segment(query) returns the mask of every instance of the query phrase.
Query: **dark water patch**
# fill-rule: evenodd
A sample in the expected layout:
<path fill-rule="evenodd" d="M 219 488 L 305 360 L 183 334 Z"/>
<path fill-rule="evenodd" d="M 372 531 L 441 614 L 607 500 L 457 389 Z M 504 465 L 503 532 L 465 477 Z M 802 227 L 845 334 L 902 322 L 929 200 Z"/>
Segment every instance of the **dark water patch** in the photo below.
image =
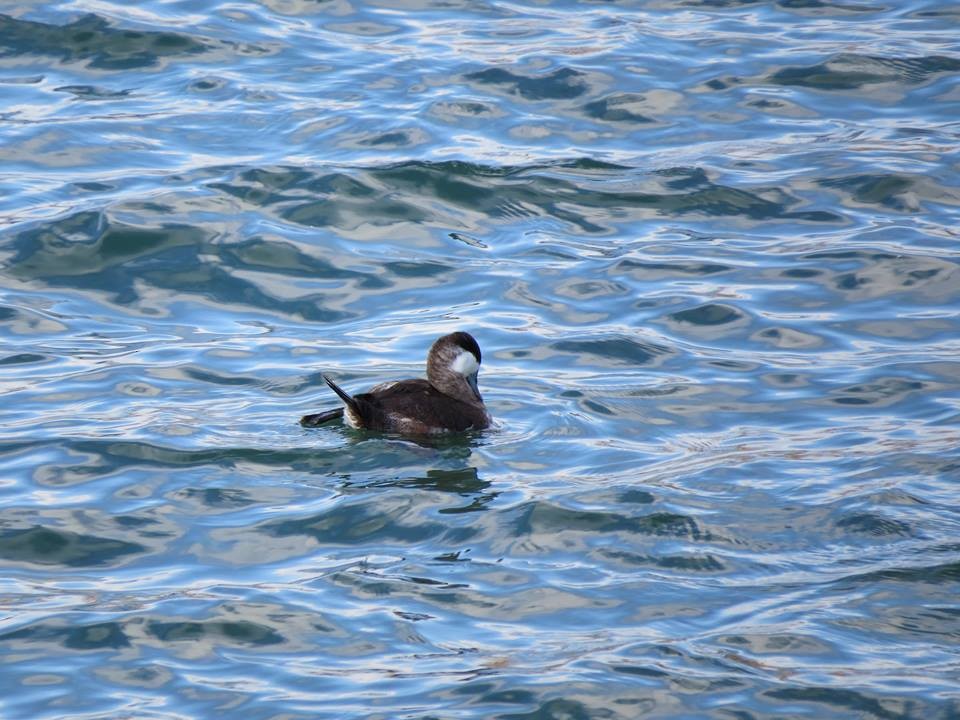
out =
<path fill-rule="evenodd" d="M 655 668 L 638 665 L 617 664 L 610 667 L 615 672 L 626 674 L 633 677 L 656 679 L 665 679 L 670 677 L 670 674 L 666 671 Z M 655 704 L 650 700 L 650 706 L 642 709 L 647 711 L 654 710 Z"/>
<path fill-rule="evenodd" d="M 738 78 L 727 78 L 722 80 L 715 78 L 704 83 L 705 87 L 711 90 L 719 92 L 740 84 L 742 80 Z"/>
<path fill-rule="evenodd" d="M 588 74 L 571 68 L 560 68 L 542 76 L 517 74 L 502 68 L 489 68 L 484 70 L 466 74 L 464 78 L 468 81 L 481 85 L 491 85 L 529 101 L 560 99 L 571 99 L 582 95 L 588 91 Z"/>
<path fill-rule="evenodd" d="M 483 209 L 497 202 L 496 189 L 502 186 L 505 192 L 510 192 L 514 189 L 503 184 L 517 169 L 511 168 L 501 168 L 457 161 L 430 163 L 414 161 L 378 168 L 372 168 L 367 171 L 376 184 L 383 184 L 388 188 L 404 191 L 410 195 L 421 194 L 436 198 L 454 207 Z M 531 193 L 524 191 L 518 197 L 526 199 Z"/>
<path fill-rule="evenodd" d="M 642 341 L 624 337 L 611 337 L 609 338 L 592 338 L 580 340 L 566 340 L 553 343 L 548 346 L 551 350 L 564 354 L 575 356 L 589 362 L 604 365 L 624 365 L 635 366 L 660 364 L 669 356 L 675 354 L 674 350 L 666 346 L 646 341 Z"/>
<path fill-rule="evenodd" d="M 72 457 L 83 458 L 82 463 L 56 461 L 38 466 L 37 471 L 45 479 L 44 484 L 58 485 L 57 479 L 65 474 L 76 472 L 89 481 L 119 471 L 137 468 L 224 468 L 235 469 L 241 466 L 324 474 L 339 468 L 344 469 L 342 477 L 349 477 L 348 467 L 355 448 L 345 450 L 313 448 L 309 447 L 280 449 L 231 446 L 200 449 L 179 448 L 152 443 L 127 440 L 98 439 L 94 440 L 61 440 L 59 446 Z M 17 452 L 34 448 L 40 451 L 48 450 L 50 445 L 42 440 L 23 443 L 12 443 L 0 448 L 6 453 Z M 407 455 L 400 453 L 382 453 L 383 467 L 395 467 L 397 463 L 412 459 Z M 291 430 L 296 427 L 295 418 L 290 419 Z M 371 469 L 375 464 L 362 466 L 363 471 Z"/>
<path fill-rule="evenodd" d="M 695 167 L 672 167 L 654 171 L 654 174 L 663 179 L 664 186 L 670 189 L 682 191 L 705 187 L 710 184 L 709 176 L 703 168 Z"/>
<path fill-rule="evenodd" d="M 112 219 L 103 212 L 80 212 L 36 227 L 21 233 L 14 238 L 13 244 L 19 252 L 8 265 L 8 272 L 22 279 L 66 283 L 68 278 L 74 278 L 73 283 L 88 279 L 86 284 L 98 287 L 111 287 L 124 278 L 123 274 L 131 261 L 141 257 L 152 258 L 162 253 L 186 246 L 195 246 L 210 237 L 198 228 L 183 225 L 169 224 L 154 228 L 130 226 Z"/>
<path fill-rule="evenodd" d="M 42 83 L 45 78 L 45 75 L 28 75 L 30 76 L 8 77 L 0 78 L 0 84 L 7 85 L 36 85 Z"/>
<path fill-rule="evenodd" d="M 156 66 L 161 59 L 176 58 L 184 59 L 211 51 L 215 48 L 229 46 L 221 41 L 202 39 L 172 31 L 144 31 L 112 27 L 108 20 L 93 14 L 88 14 L 73 22 L 62 26 L 24 20 L 0 14 L 0 57 L 46 56 L 55 58 L 64 63 L 83 61 L 91 68 L 106 70 L 122 70 Z"/>
<path fill-rule="evenodd" d="M 923 608 L 909 607 L 891 608 L 884 619 L 897 633 L 906 632 L 924 639 L 934 640 L 946 638 L 955 640 L 960 639 L 960 608 L 954 607 L 927 607 Z"/>
<path fill-rule="evenodd" d="M 413 185 L 415 191 L 419 185 L 433 186 L 455 195 L 459 187 L 458 178 L 467 167 L 466 176 L 472 175 L 475 168 L 465 163 L 449 163 L 450 176 L 440 173 L 440 177 L 430 177 L 433 163 L 415 162 L 367 170 L 312 172 L 299 168 L 252 169 L 242 171 L 230 183 L 214 182 L 209 187 L 243 199 L 246 203 L 260 207 L 276 206 L 279 215 L 289 221 L 312 227 L 333 227 L 350 231 L 363 224 L 386 225 L 400 221 L 421 222 L 430 219 L 416 198 L 417 193 L 398 197 L 394 191 Z M 408 167 L 424 171 L 411 177 L 403 170 Z M 480 191 L 479 187 L 468 186 L 470 191 Z M 468 192 L 463 194 L 464 201 L 469 196 Z"/>
<path fill-rule="evenodd" d="M 745 103 L 750 107 L 754 107 L 763 110 L 780 110 L 789 106 L 785 103 L 766 99 L 760 100 L 752 100 Z M 707 85 L 712 87 L 710 83 Z"/>
<path fill-rule="evenodd" d="M 188 487 L 170 494 L 173 499 L 195 505 L 203 511 L 213 510 L 217 511 L 239 509 L 252 505 L 255 501 L 247 491 L 231 488 L 198 488 Z"/>
<path fill-rule="evenodd" d="M 49 356 L 32 353 L 18 353 L 0 358 L 0 366 L 9 365 L 14 365 L 33 364 L 45 362 L 53 359 Z"/>
<path fill-rule="evenodd" d="M 463 499 L 463 504 L 459 500 L 454 504 L 437 507 L 436 512 L 440 514 L 456 514 L 485 511 L 496 499 L 500 492 L 490 490 L 491 483 L 481 477 L 476 467 L 467 466 L 453 469 L 435 468 L 413 474 L 405 472 L 392 474 L 388 477 L 375 480 L 344 480 L 344 487 L 353 488 L 398 488 L 410 490 L 420 490 L 452 495 Z M 443 445 L 425 441 L 420 443 L 422 447 L 444 450 Z"/>
<path fill-rule="evenodd" d="M 947 6 L 943 7 L 937 7 L 929 9 L 911 11 L 907 16 L 913 18 L 944 18 L 960 20 L 960 9 L 953 6 Z"/>
<path fill-rule="evenodd" d="M 685 262 L 643 261 L 626 258 L 617 262 L 611 269 L 612 274 L 627 274 L 640 280 L 665 280 L 675 277 L 711 276 L 734 270 L 732 266 L 716 263 L 691 260 Z"/>
<path fill-rule="evenodd" d="M 452 122 L 459 122 L 465 119 L 489 119 L 502 117 L 505 113 L 496 106 L 488 102 L 476 101 L 444 101 L 435 103 L 430 108 L 430 113 L 442 119 Z"/>
<path fill-rule="evenodd" d="M 763 376 L 764 381 L 774 387 L 779 388 L 801 388 L 809 386 L 809 381 L 798 373 L 771 373 Z"/>
<path fill-rule="evenodd" d="M 247 269 L 291 271 L 305 277 L 360 281 L 361 285 L 381 286 L 381 280 L 354 272 L 339 270 L 326 261 L 302 253 L 289 243 L 274 243 L 262 237 L 254 237 L 232 246 L 219 243 L 214 232 L 185 224 L 160 222 L 153 226 L 131 226 L 104 212 L 80 212 L 21 232 L 12 240 L 17 252 L 8 265 L 8 272 L 18 278 L 51 286 L 108 292 L 115 304 L 140 306 L 144 299 L 140 285 L 203 296 L 224 304 L 245 304 L 264 311 L 308 319 L 317 322 L 331 322 L 351 317 L 353 313 L 325 306 L 332 300 L 340 300 L 334 293 L 305 291 L 300 298 L 286 299 L 274 296 L 253 281 L 239 275 L 234 271 Z"/>
<path fill-rule="evenodd" d="M 843 15 L 859 13 L 875 13 L 883 9 L 875 5 L 834 2 L 827 0 L 777 0 L 776 6 L 790 10 L 813 10 L 817 15 L 826 14 Z"/>
<path fill-rule="evenodd" d="M 804 255 L 804 260 L 815 260 L 825 267 L 819 271 L 817 284 L 856 299 L 874 299 L 899 294 L 900 301 L 922 306 L 932 302 L 948 303 L 959 296 L 960 264 L 955 259 L 917 253 L 904 252 L 899 254 L 866 249 L 862 250 L 841 250 Z M 912 317 L 906 324 L 920 328 L 938 324 L 934 321 Z M 866 323 L 883 321 L 863 321 Z"/>
<path fill-rule="evenodd" d="M 146 546 L 117 539 L 83 534 L 36 525 L 29 528 L 0 530 L 0 557 L 13 562 L 47 566 L 92 567 L 115 564 L 130 555 L 147 552 Z"/>
<path fill-rule="evenodd" d="M 777 656 L 787 654 L 803 657 L 830 656 L 836 652 L 836 648 L 814 635 L 807 634 L 785 633 L 774 632 L 769 634 L 758 633 L 723 635 L 717 637 L 716 642 L 723 645 L 731 646 L 739 651 L 748 651 L 752 654 Z"/>
<path fill-rule="evenodd" d="M 72 187 L 79 191 L 87 193 L 106 193 L 117 189 L 117 186 L 112 184 L 93 181 L 95 182 L 77 182 L 72 184 Z"/>
<path fill-rule="evenodd" d="M 455 268 L 451 265 L 437 262 L 423 261 L 413 262 L 401 261 L 385 262 L 384 267 L 390 274 L 400 277 L 434 277 L 446 275 L 452 272 Z"/>
<path fill-rule="evenodd" d="M 655 557 L 655 564 L 663 568 L 688 572 L 709 573 L 722 572 L 726 570 L 726 565 L 714 556 L 709 554 L 702 555 L 671 555 Z"/>
<path fill-rule="evenodd" d="M 191 82 L 188 88 L 190 91 L 204 93 L 216 91 L 220 90 L 228 86 L 228 82 L 226 79 L 217 77 L 205 77 Z"/>
<path fill-rule="evenodd" d="M 423 131 L 416 130 L 397 130 L 384 133 L 378 133 L 371 136 L 361 138 L 356 141 L 358 145 L 377 148 L 391 148 L 408 147 L 426 142 L 427 138 L 424 136 Z"/>
<path fill-rule="evenodd" d="M 69 442 L 58 443 L 54 445 L 41 441 L 25 442 L 19 447 L 15 445 L 3 448 L 2 453 L 22 451 L 42 457 L 44 461 L 35 463 L 32 474 L 34 480 L 38 485 L 48 487 L 69 487 L 117 475 L 125 471 L 128 464 L 121 459 L 108 456 L 101 451 L 91 450 L 87 447 L 82 449 Z"/>
<path fill-rule="evenodd" d="M 914 534 L 910 526 L 904 522 L 868 512 L 862 512 L 849 515 L 837 521 L 837 526 L 845 531 L 878 537 L 899 536 L 909 537 Z"/>
<path fill-rule="evenodd" d="M 141 530 L 140 537 L 168 537 L 171 533 L 164 531 L 156 531 L 144 530 L 144 528 L 159 525 L 158 521 L 152 518 L 148 517 L 128 515 L 120 515 L 113 519 L 116 524 L 125 529 L 136 528 Z"/>
<path fill-rule="evenodd" d="M 329 307 L 328 303 L 341 301 L 337 292 L 307 292 L 297 299 L 283 299 L 265 290 L 256 284 L 238 277 L 230 268 L 208 263 L 197 263 L 189 270 L 148 272 L 145 276 L 151 284 L 168 290 L 200 295 L 214 302 L 244 305 L 258 311 L 324 324 L 342 321 L 357 317 L 355 312 Z M 189 267 L 189 263 L 179 262 L 180 267 Z"/>
<path fill-rule="evenodd" d="M 654 123 L 654 119 L 636 111 L 648 105 L 646 96 L 626 93 L 620 93 L 585 104 L 582 108 L 588 117 L 609 122 L 632 123 Z"/>
<path fill-rule="evenodd" d="M 225 266 L 241 269 L 260 270 L 272 272 L 281 271 L 284 276 L 306 277 L 314 279 L 341 280 L 348 280 L 356 283 L 359 288 L 373 290 L 389 287 L 389 283 L 378 276 L 339 268 L 324 258 L 305 253 L 294 244 L 269 237 L 256 236 L 235 243 L 219 246 L 215 251 Z M 404 263 L 386 264 L 387 269 L 404 268 Z"/>
<path fill-rule="evenodd" d="M 429 221 L 431 217 L 428 212 L 412 203 L 398 201 L 385 197 L 372 204 L 367 202 L 353 203 L 339 199 L 335 202 L 325 201 L 301 203 L 280 213 L 286 221 L 310 227 L 332 227 L 344 230 L 355 230 L 363 225 L 372 225 L 387 226 L 403 222 L 417 224 Z"/>
<path fill-rule="evenodd" d="M 577 174 L 585 174 L 589 176 L 598 175 L 602 177 L 616 176 L 622 172 L 628 172 L 632 170 L 631 166 L 620 163 L 584 156 L 555 160 L 551 162 L 533 166 L 548 169 L 552 168 L 558 171 L 571 171 Z M 522 169 L 522 165 L 514 170 Z"/>
<path fill-rule="evenodd" d="M 636 676 L 630 678 L 630 687 L 618 682 L 618 678 L 613 677 L 601 687 L 590 682 L 577 683 L 573 685 L 560 682 L 545 682 L 534 691 L 511 687 L 517 681 L 514 677 L 492 678 L 468 682 L 449 691 L 453 697 L 468 701 L 471 707 L 479 708 L 477 716 L 499 720 L 590 720 L 595 717 L 604 720 L 632 720 L 663 709 L 665 702 L 662 696 L 651 697 L 647 687 L 637 687 Z M 538 674 L 533 673 L 529 677 L 532 681 Z"/>
<path fill-rule="evenodd" d="M 826 343 L 826 339 L 812 333 L 800 331 L 795 328 L 783 327 L 771 327 L 757 332 L 750 336 L 750 340 L 765 342 L 775 347 L 792 350 L 821 348 Z"/>
<path fill-rule="evenodd" d="M 107 88 L 89 85 L 73 85 L 54 88 L 54 92 L 63 92 L 71 94 L 78 100 L 85 100 L 89 101 L 119 99 L 127 97 L 134 91 L 130 90 L 114 90 Z"/>
<path fill-rule="evenodd" d="M 960 561 L 935 565 L 916 567 L 897 568 L 867 572 L 847 577 L 833 583 L 839 586 L 855 585 L 859 586 L 890 582 L 895 583 L 947 586 L 955 585 L 960 579 Z"/>
<path fill-rule="evenodd" d="M 243 201 L 252 207 L 263 207 L 306 197 L 315 194 L 327 194 L 331 190 L 325 182 L 329 177 L 312 173 L 304 168 L 286 166 L 281 168 L 257 168 L 243 169 L 236 173 L 228 182 L 218 179 L 207 183 L 207 187 Z M 345 177 L 353 186 L 342 187 L 343 194 L 348 196 L 352 194 L 369 195 L 374 192 Z"/>
<path fill-rule="evenodd" d="M 427 471 L 423 476 L 405 477 L 387 480 L 384 486 L 417 488 L 449 493 L 454 493 L 466 496 L 472 496 L 489 488 L 491 483 L 480 477 L 476 467 L 464 467 L 462 468 L 450 469 L 434 468 Z"/>
<path fill-rule="evenodd" d="M 536 709 L 529 712 L 513 713 L 506 713 L 498 715 L 498 720 L 537 720 L 555 718 L 562 718 L 572 720 L 590 720 L 595 717 L 593 706 L 580 700 L 562 698 L 556 698 L 538 703 Z"/>
<path fill-rule="evenodd" d="M 696 540 L 707 540 L 710 534 L 702 530 L 694 518 L 680 514 L 668 512 L 655 512 L 640 516 L 627 515 L 620 513 L 570 509 L 549 502 L 536 502 L 526 504 L 518 509 L 514 534 L 518 536 L 527 535 L 546 537 L 554 533 L 565 534 L 617 533 L 656 536 L 681 537 Z"/>
<path fill-rule="evenodd" d="M 872 262 L 894 260 L 901 256 L 889 252 L 872 250 L 846 249 L 835 249 L 837 250 L 821 251 L 806 254 L 801 257 L 806 260 L 828 260 L 851 261 Z"/>
<path fill-rule="evenodd" d="M 63 648 L 80 651 L 115 650 L 141 644 L 140 622 L 135 620 L 123 622 L 102 622 L 64 626 L 53 623 L 38 623 L 0 635 L 0 640 L 10 643 L 26 644 L 51 644 Z M 230 646 L 239 647 L 280 645 L 288 641 L 274 628 L 264 624 L 243 620 L 171 621 L 153 620 L 146 623 L 145 630 L 148 635 L 164 643 L 201 643 L 207 646 Z"/>
<path fill-rule="evenodd" d="M 770 75 L 770 81 L 777 85 L 797 86 L 830 91 L 857 90 L 872 84 L 895 82 L 909 84 L 920 84 L 937 75 L 960 72 L 960 59 L 939 55 L 910 58 L 894 58 L 846 53 L 841 53 L 824 62 L 812 66 L 783 68 Z"/>
<path fill-rule="evenodd" d="M 257 378 L 249 376 L 236 375 L 223 372 L 216 372 L 203 367 L 191 366 L 184 366 L 180 369 L 185 376 L 201 383 L 228 386 L 238 386 L 258 385 L 262 382 Z"/>
<path fill-rule="evenodd" d="M 926 715 L 921 703 L 897 698 L 886 698 L 859 691 L 827 687 L 790 687 L 766 690 L 761 694 L 768 699 L 813 706 L 811 712 L 832 714 L 836 712 L 853 711 L 857 717 L 874 718 L 881 720 L 909 720 L 916 717 L 914 709 Z"/>
<path fill-rule="evenodd" d="M 310 227 L 327 227 L 352 233 L 362 226 L 430 223 L 467 229 L 462 219 L 464 212 L 496 222 L 514 222 L 523 217 L 556 217 L 588 233 L 608 233 L 607 225 L 618 225 L 632 216 L 670 215 L 738 216 L 757 221 L 782 220 L 823 223 L 843 222 L 841 217 L 829 211 L 791 209 L 801 202 L 780 189 L 745 190 L 712 182 L 702 169 L 683 167 L 642 175 L 651 191 L 639 192 L 610 188 L 595 181 L 609 174 L 642 174 L 622 166 L 582 158 L 549 164 L 497 167 L 459 161 L 412 161 L 360 169 L 311 173 L 293 169 L 244 171 L 228 184 L 218 181 L 208 186 L 260 207 L 270 206 L 284 220 Z"/>
<path fill-rule="evenodd" d="M 744 373 L 754 373 L 762 366 L 758 363 L 749 361 L 729 360 L 710 360 L 705 363 L 709 367 L 717 368 L 727 372 Z M 673 392 L 679 392 L 681 388 L 676 388 Z"/>
<path fill-rule="evenodd" d="M 558 295 L 574 298 L 580 300 L 588 300 L 626 295 L 632 292 L 631 287 L 623 283 L 604 280 L 574 280 L 557 286 L 556 291 Z"/>
<path fill-rule="evenodd" d="M 854 4 L 829 0 L 777 0 L 772 5 L 789 10 L 817 10 L 818 14 L 835 15 L 846 15 L 852 13 L 876 13 L 884 9 L 875 5 Z M 680 7 L 726 8 L 738 8 L 770 4 L 765 0 L 677 0 L 676 4 Z M 671 1 L 668 6 L 675 4 Z"/>
<path fill-rule="evenodd" d="M 82 624 L 75 624 L 64 626 L 52 623 L 40 622 L 0 635 L 0 641 L 9 642 L 51 644 L 72 650 L 89 651 L 130 647 L 132 643 L 122 624 L 117 622 L 106 622 Z"/>
<path fill-rule="evenodd" d="M 896 210 L 905 210 L 904 203 L 900 196 L 911 189 L 916 184 L 911 176 L 901 174 L 873 176 L 862 175 L 819 181 L 822 186 L 850 191 L 854 200 L 860 203 L 869 204 L 878 204 Z"/>
<path fill-rule="evenodd" d="M 727 8 L 736 8 L 749 6 L 763 4 L 765 0 L 679 0 L 679 5 L 683 7 Z"/>
<path fill-rule="evenodd" d="M 819 185 L 845 193 L 853 204 L 862 205 L 874 205 L 898 212 L 916 212 L 920 210 L 922 201 L 929 203 L 939 203 L 955 206 L 960 205 L 960 188 L 938 184 L 933 177 L 904 173 L 883 173 L 881 174 L 863 174 L 818 180 Z"/>
<path fill-rule="evenodd" d="M 822 276 L 826 271 L 822 269 L 810 268 L 790 268 L 780 272 L 780 276 L 792 279 L 809 279 Z"/>
<path fill-rule="evenodd" d="M 583 399 L 578 405 L 583 408 L 589 413 L 598 414 L 608 416 L 613 416 L 617 413 L 611 408 L 606 405 L 591 399 Z"/>
<path fill-rule="evenodd" d="M 918 380 L 913 380 L 896 377 L 884 377 L 868 382 L 854 384 L 831 393 L 830 402 L 839 405 L 885 407 L 907 400 L 912 395 L 920 392 L 928 387 L 928 383 Z"/>
<path fill-rule="evenodd" d="M 654 495 L 648 491 L 636 489 L 628 489 L 617 494 L 617 501 L 621 503 L 634 504 L 652 504 L 655 500 Z"/>
<path fill-rule="evenodd" d="M 683 573 L 721 573 L 727 571 L 726 564 L 712 554 L 683 554 L 655 555 L 643 554 L 622 550 L 605 550 L 599 551 L 604 560 L 627 566 L 656 567 Z"/>
<path fill-rule="evenodd" d="M 355 504 L 343 504 L 334 510 L 303 518 L 268 522 L 258 526 L 257 531 L 273 537 L 307 536 L 324 545 L 349 545 L 357 543 L 417 543 L 445 536 L 449 530 L 445 524 L 420 518 L 405 521 L 403 509 L 397 507 L 377 506 L 362 502 Z"/>
<path fill-rule="evenodd" d="M 735 323 L 746 318 L 743 312 L 732 306 L 715 303 L 708 304 L 670 314 L 668 318 L 676 323 L 697 326 L 715 326 Z"/>
<path fill-rule="evenodd" d="M 388 24 L 380 22 L 364 21 L 350 22 L 327 23 L 324 27 L 331 32 L 342 33 L 364 37 L 376 37 L 394 34 L 401 32 L 402 27 L 398 25 Z"/>
<path fill-rule="evenodd" d="M 148 633 L 164 643 L 190 642 L 204 642 L 221 646 L 269 646 L 287 642 L 285 638 L 274 628 L 255 622 L 240 620 L 233 621 L 219 620 L 205 621 L 171 621 L 167 622 L 155 621 L 148 623 L 146 628 Z"/>
<path fill-rule="evenodd" d="M 380 599 L 389 598 L 395 603 L 407 598 L 436 607 L 444 612 L 452 611 L 467 615 L 494 616 L 497 612 L 510 613 L 509 603 L 485 596 L 463 583 L 453 583 L 422 577 L 381 573 L 374 570 L 337 572 L 330 577 L 331 581 L 349 590 L 355 596 Z M 540 608 L 539 612 L 547 612 L 546 608 Z"/>

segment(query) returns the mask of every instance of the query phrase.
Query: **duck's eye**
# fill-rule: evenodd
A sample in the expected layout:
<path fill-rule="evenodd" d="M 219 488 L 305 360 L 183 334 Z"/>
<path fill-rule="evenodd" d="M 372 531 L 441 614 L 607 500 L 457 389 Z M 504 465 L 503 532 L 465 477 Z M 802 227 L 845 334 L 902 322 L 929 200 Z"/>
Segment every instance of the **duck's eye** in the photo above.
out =
<path fill-rule="evenodd" d="M 453 371 L 462 375 L 470 376 L 479 370 L 479 364 L 473 353 L 467 351 L 463 351 L 454 359 L 450 366 Z"/>

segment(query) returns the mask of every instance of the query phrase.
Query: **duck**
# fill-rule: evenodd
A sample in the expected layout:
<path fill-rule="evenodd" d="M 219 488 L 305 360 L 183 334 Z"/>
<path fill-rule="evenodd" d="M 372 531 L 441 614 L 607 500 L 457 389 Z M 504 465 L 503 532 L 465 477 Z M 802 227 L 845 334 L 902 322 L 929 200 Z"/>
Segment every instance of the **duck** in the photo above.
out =
<path fill-rule="evenodd" d="M 316 427 L 341 417 L 351 428 L 409 435 L 435 435 L 480 430 L 490 427 L 492 420 L 478 388 L 477 378 L 481 362 L 481 350 L 475 338 L 467 332 L 457 331 L 438 338 L 431 346 L 426 359 L 426 378 L 408 379 L 382 383 L 361 394 L 351 395 L 326 374 L 322 374 L 323 379 L 343 403 L 341 407 L 303 416 L 299 423 L 305 427 Z"/>

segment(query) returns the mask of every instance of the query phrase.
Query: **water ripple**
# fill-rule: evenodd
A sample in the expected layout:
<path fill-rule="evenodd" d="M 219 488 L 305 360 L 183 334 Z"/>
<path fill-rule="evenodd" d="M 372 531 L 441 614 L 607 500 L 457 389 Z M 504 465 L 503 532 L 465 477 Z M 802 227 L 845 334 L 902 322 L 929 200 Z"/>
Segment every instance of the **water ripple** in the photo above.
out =
<path fill-rule="evenodd" d="M 274 0 L 245 4 L 29 4 L 0 14 L 0 393 L 0 546 L 4 717 L 350 717 L 575 718 L 710 717 L 952 718 L 960 714 L 957 489 L 960 414 L 957 213 L 957 10 L 929 0 L 890 5 L 842 0 L 659 0 L 642 4 L 396 0 L 367 4 Z M 332 426 L 304 430 L 298 416 L 335 403 L 320 374 L 332 371 L 350 391 L 423 371 L 423 354 L 436 335 L 468 328 L 483 345 L 482 389 L 496 421 L 493 429 L 459 438 L 406 439 Z"/>

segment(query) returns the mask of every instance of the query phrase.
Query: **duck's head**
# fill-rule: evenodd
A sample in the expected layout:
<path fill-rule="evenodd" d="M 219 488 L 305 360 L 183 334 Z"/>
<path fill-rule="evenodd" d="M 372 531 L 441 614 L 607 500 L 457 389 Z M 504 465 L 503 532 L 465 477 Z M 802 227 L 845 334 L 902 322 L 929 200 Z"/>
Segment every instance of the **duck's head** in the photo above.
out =
<path fill-rule="evenodd" d="M 441 337 L 434 342 L 427 356 L 427 379 L 437 389 L 449 396 L 469 404 L 482 405 L 483 401 L 478 388 L 477 377 L 481 362 L 481 353 L 478 343 L 469 333 L 459 331 Z"/>

